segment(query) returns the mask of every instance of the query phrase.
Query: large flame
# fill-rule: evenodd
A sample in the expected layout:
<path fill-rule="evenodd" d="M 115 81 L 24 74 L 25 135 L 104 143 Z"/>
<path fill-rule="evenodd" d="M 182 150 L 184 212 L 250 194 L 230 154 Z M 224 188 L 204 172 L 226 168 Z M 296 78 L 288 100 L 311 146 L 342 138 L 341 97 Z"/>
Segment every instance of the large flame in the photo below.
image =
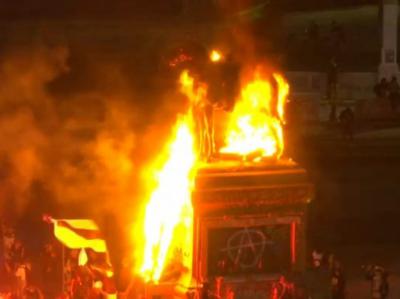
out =
<path fill-rule="evenodd" d="M 273 78 L 276 82 L 277 89 L 275 93 L 272 82 L 264 78 L 257 72 L 253 79 L 246 84 L 242 89 L 240 98 L 230 116 L 226 132 L 225 145 L 220 151 L 224 153 L 238 154 L 244 157 L 257 153 L 257 157 L 275 157 L 279 158 L 282 154 L 284 147 L 282 125 L 284 121 L 284 107 L 289 90 L 289 86 L 283 77 L 278 74 L 273 74 Z"/>
<path fill-rule="evenodd" d="M 166 270 L 169 263 L 173 263 L 173 267 L 190 279 L 191 275 L 193 236 L 193 210 L 191 200 L 191 193 L 193 185 L 197 158 L 193 129 L 191 108 L 186 114 L 179 116 L 171 137 L 160 157 L 164 162 L 160 168 L 151 171 L 155 177 L 156 185 L 146 206 L 144 223 L 145 241 L 143 260 L 140 270 L 140 274 L 145 280 L 157 283 Z M 182 87 L 181 91 L 186 94 L 191 101 L 196 100 L 199 95 L 194 91 L 193 80 L 185 71 L 179 79 Z"/>

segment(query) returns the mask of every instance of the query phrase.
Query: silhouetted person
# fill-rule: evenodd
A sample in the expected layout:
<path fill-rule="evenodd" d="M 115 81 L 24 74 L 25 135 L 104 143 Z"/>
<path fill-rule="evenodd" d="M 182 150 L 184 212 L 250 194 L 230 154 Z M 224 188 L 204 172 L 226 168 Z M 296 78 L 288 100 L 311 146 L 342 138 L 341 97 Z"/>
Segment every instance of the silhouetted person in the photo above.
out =
<path fill-rule="evenodd" d="M 341 49 L 341 48 L 345 42 L 345 34 L 342 26 L 335 21 L 332 21 L 330 31 L 330 36 L 332 44 L 333 47 L 337 50 Z"/>
<path fill-rule="evenodd" d="M 344 139 L 351 140 L 353 139 L 354 131 L 354 114 L 351 108 L 347 107 L 340 113 L 339 120 L 342 132 L 342 135 Z"/>
<path fill-rule="evenodd" d="M 395 110 L 397 107 L 399 101 L 400 93 L 400 86 L 395 76 L 394 75 L 388 85 L 388 89 L 389 99 L 391 103 L 392 110 Z"/>
<path fill-rule="evenodd" d="M 329 118 L 332 122 L 336 121 L 336 104 L 337 96 L 338 74 L 338 67 L 337 62 L 335 58 L 332 58 L 329 63 L 327 71 L 327 98 L 330 103 L 331 107 L 330 115 Z"/>
<path fill-rule="evenodd" d="M 320 36 L 320 32 L 318 24 L 313 20 L 313 22 L 312 20 L 307 28 L 307 34 L 309 39 L 313 41 L 314 41 L 318 40 Z"/>
<path fill-rule="evenodd" d="M 56 294 L 58 294 L 62 288 L 61 283 L 62 279 L 62 273 L 61 258 L 56 249 L 54 243 L 49 243 L 45 245 L 45 246 L 41 261 L 43 282 L 43 288 L 44 294 L 46 298 L 55 298 Z"/>
<path fill-rule="evenodd" d="M 345 278 L 342 266 L 338 260 L 334 259 L 333 264 L 331 271 L 331 279 L 332 295 L 332 299 L 344 299 L 345 297 L 345 291 L 346 285 Z"/>
<path fill-rule="evenodd" d="M 320 42 L 320 31 L 319 26 L 314 20 L 312 21 L 311 21 L 306 29 L 307 40 L 307 58 L 308 62 L 313 65 L 317 64 L 321 47 Z"/>
<path fill-rule="evenodd" d="M 322 263 L 323 258 L 323 254 L 319 252 L 315 251 L 312 253 L 313 263 L 311 269 L 308 270 L 305 275 L 306 286 L 310 298 L 315 299 L 331 299 L 331 289 L 330 272 L 327 266 Z"/>
<path fill-rule="evenodd" d="M 389 90 L 389 85 L 386 78 L 383 78 L 379 81 L 380 82 L 375 85 L 374 90 L 375 93 L 378 98 L 386 98 L 388 94 Z"/>

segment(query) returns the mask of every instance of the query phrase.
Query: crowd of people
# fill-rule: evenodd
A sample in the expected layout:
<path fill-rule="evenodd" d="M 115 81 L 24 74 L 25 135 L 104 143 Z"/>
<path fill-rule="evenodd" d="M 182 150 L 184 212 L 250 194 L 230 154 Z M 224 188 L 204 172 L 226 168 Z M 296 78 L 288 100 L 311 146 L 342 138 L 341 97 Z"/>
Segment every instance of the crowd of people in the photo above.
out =
<path fill-rule="evenodd" d="M 88 298 L 92 299 L 111 298 L 116 292 L 113 276 L 113 272 L 105 254 L 99 254 L 90 249 L 68 250 L 69 253 L 64 265 L 64 298 L 84 299 Z M 87 256 L 87 262 L 80 261 L 82 253 Z"/>
<path fill-rule="evenodd" d="M 1 248 L 0 281 L 1 293 L 4 294 L 3 297 L 10 298 L 35 298 L 32 294 L 34 293 L 38 295 L 36 298 L 41 298 L 44 296 L 38 288 L 34 287 L 32 283 L 27 283 L 31 281 L 32 263 L 26 254 L 25 249 L 21 241 L 15 237 L 15 230 L 4 222 L 3 222 L 1 226 L 2 237 Z"/>
<path fill-rule="evenodd" d="M 113 272 L 107 261 L 106 255 L 97 253 L 89 249 L 74 250 L 63 248 L 61 244 L 55 240 L 53 240 L 45 244 L 41 251 L 40 256 L 35 257 L 31 254 L 28 254 L 23 243 L 16 235 L 15 229 L 3 222 L 1 226 L 0 275 L 0 298 L 14 299 L 48 299 L 61 298 L 65 299 L 108 298 L 115 293 L 115 288 L 113 280 Z M 87 255 L 85 263 L 79 262 L 79 256 L 83 254 Z"/>
<path fill-rule="evenodd" d="M 309 297 L 315 299 L 323 298 L 340 299 L 344 299 L 346 296 L 346 281 L 343 268 L 341 263 L 335 255 L 331 254 L 324 254 L 315 250 L 312 253 L 312 261 L 311 266 L 305 274 L 304 285 Z"/>
<path fill-rule="evenodd" d="M 333 254 L 327 254 L 314 250 L 311 255 L 310 264 L 305 271 L 300 273 L 292 272 L 283 274 L 275 281 L 271 285 L 269 298 L 274 299 L 345 299 L 349 297 L 345 272 L 341 261 Z M 376 265 L 361 266 L 360 273 L 361 276 L 364 271 L 365 279 L 370 282 L 370 299 L 386 299 L 389 293 L 388 272 L 385 268 Z M 235 299 L 235 292 L 229 284 L 224 284 L 224 277 L 220 276 L 216 276 L 212 284 L 204 283 L 202 298 L 206 299 L 215 298 L 226 298 Z"/>
<path fill-rule="evenodd" d="M 312 251 L 312 267 L 306 272 L 305 281 L 305 288 L 307 291 L 307 297 L 314 299 L 343 299 L 348 298 L 346 287 L 346 278 L 342 264 L 334 254 L 324 254 L 317 251 Z M 388 273 L 387 270 L 380 266 L 376 265 L 369 265 L 361 267 L 364 272 L 366 280 L 370 281 L 370 295 L 372 299 L 386 299 L 389 293 Z"/>
<path fill-rule="evenodd" d="M 89 248 L 83 249 L 68 249 L 62 246 L 55 240 L 46 244 L 41 252 L 39 260 L 35 261 L 28 255 L 23 243 L 17 238 L 15 230 L 3 222 L 1 226 L 0 285 L 0 298 L 14 299 L 91 299 L 114 298 L 116 291 L 112 268 L 105 253 L 97 253 Z M 294 275 L 281 276 L 272 286 L 271 295 L 273 299 L 293 299 L 298 298 L 321 299 L 347 299 L 346 286 L 346 278 L 342 264 L 334 254 L 327 254 L 314 250 L 311 255 L 310 267 L 298 277 Z M 388 272 L 382 267 L 375 265 L 362 266 L 366 278 L 371 284 L 371 299 L 386 299 L 389 293 Z M 218 288 L 211 293 L 207 293 L 209 299 L 222 291 Z"/>

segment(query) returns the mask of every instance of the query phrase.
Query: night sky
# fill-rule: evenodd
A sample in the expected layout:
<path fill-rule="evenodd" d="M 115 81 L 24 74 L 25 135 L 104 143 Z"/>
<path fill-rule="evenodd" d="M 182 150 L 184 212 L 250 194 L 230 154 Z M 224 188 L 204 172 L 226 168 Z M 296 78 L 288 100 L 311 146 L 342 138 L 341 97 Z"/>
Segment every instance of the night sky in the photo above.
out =
<path fill-rule="evenodd" d="M 185 0 L 154 0 L 150 1 L 138 0 L 90 0 L 82 1 L 78 0 L 60 1 L 45 0 L 33 1 L 21 0 L 13 1 L 1 0 L 0 18 L 4 19 L 49 18 L 101 18 L 130 17 L 157 15 L 179 15 L 182 9 L 182 3 Z M 244 9 L 258 3 L 268 3 L 269 8 L 276 8 L 288 10 L 318 9 L 378 3 L 378 0 L 302 0 L 304 1 L 290 0 L 229 0 L 229 7 L 237 7 Z M 203 0 L 201 1 L 192 1 L 192 5 L 198 6 L 197 10 L 212 11 L 217 7 L 226 6 L 226 0 Z"/>

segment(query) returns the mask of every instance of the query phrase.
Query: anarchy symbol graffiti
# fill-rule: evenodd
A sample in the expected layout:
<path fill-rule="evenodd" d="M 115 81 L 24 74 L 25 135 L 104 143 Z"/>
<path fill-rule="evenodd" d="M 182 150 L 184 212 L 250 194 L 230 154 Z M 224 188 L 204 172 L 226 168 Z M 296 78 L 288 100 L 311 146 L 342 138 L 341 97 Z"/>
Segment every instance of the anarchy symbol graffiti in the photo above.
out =
<path fill-rule="evenodd" d="M 227 252 L 228 256 L 235 265 L 238 265 L 242 268 L 252 268 L 256 266 L 259 262 L 263 254 L 266 244 L 271 243 L 262 231 L 255 229 L 244 228 L 237 231 L 231 235 L 227 241 L 226 248 L 222 249 L 222 250 Z"/>

